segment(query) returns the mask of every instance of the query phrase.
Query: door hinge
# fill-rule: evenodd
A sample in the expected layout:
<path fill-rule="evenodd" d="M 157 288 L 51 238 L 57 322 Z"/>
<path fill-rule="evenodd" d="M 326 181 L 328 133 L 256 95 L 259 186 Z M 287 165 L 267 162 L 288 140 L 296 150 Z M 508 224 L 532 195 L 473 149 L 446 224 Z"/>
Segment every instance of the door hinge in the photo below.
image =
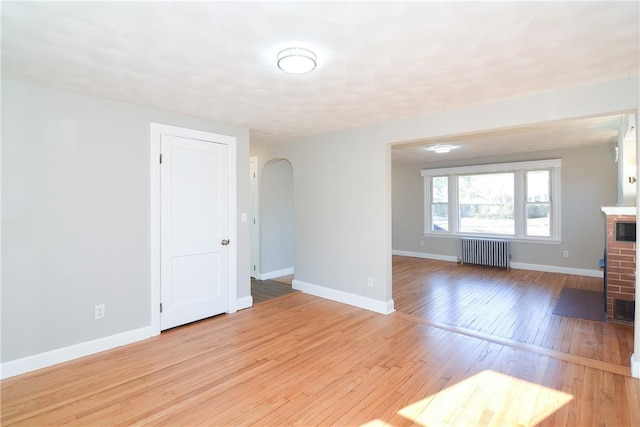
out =
<path fill-rule="evenodd" d="M 253 270 L 256 271 L 256 265 L 253 265 Z"/>
<path fill-rule="evenodd" d="M 164 312 L 163 311 L 163 306 L 161 302 L 160 304 L 160 313 Z"/>
<path fill-rule="evenodd" d="M 159 163 L 162 164 L 162 154 L 160 154 L 159 157 Z"/>

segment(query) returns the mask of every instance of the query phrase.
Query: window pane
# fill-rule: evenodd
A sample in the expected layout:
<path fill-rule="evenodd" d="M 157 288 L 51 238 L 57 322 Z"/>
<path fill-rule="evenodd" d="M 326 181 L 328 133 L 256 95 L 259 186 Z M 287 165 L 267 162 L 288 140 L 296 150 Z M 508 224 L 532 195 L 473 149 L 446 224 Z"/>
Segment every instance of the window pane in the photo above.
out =
<path fill-rule="evenodd" d="M 543 170 L 541 171 L 531 171 L 527 172 L 527 202 L 549 202 L 549 170 Z"/>
<path fill-rule="evenodd" d="M 444 203 L 432 204 L 432 231 L 448 231 L 448 204 Z"/>
<path fill-rule="evenodd" d="M 432 177 L 433 186 L 432 201 L 434 203 L 448 203 L 448 177 L 443 176 L 441 177 Z"/>
<path fill-rule="evenodd" d="M 532 236 L 541 236 L 546 237 L 550 236 L 550 207 L 548 203 L 532 203 L 527 205 L 527 223 L 526 225 L 527 235 Z"/>
<path fill-rule="evenodd" d="M 468 175 L 459 176 L 458 183 L 459 187 L 460 231 L 464 233 L 515 234 L 514 211 L 514 173 L 499 173 L 495 174 Z"/>

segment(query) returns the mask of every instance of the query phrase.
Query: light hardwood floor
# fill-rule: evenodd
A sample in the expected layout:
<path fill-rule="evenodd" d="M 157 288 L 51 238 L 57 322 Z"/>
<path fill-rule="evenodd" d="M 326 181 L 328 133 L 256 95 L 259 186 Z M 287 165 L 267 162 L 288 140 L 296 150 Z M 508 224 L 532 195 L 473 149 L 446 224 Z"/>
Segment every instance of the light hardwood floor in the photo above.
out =
<path fill-rule="evenodd" d="M 393 294 L 396 310 L 436 324 L 448 325 L 533 345 L 561 352 L 628 367 L 633 349 L 633 327 L 558 316 L 552 313 L 562 288 L 567 287 L 601 291 L 603 287 L 603 279 L 562 274 L 520 270 L 510 270 L 464 265 L 448 262 L 407 257 L 393 256 L 394 289 Z"/>
<path fill-rule="evenodd" d="M 149 340 L 2 381 L 2 425 L 251 425 L 268 426 L 291 425 L 589 425 L 640 426 L 640 380 L 582 363 L 586 359 L 573 354 L 574 362 L 518 347 L 525 343 L 509 338 L 485 339 L 468 335 L 481 329 L 462 328 L 457 332 L 446 329 L 459 327 L 442 323 L 441 327 L 430 326 L 427 317 L 401 312 L 386 316 L 296 292 L 231 315 L 219 316 L 165 332 Z M 444 274 L 441 267 L 432 274 Z M 499 332 L 510 328 L 493 328 Z M 623 366 L 601 361 L 610 366 Z"/>

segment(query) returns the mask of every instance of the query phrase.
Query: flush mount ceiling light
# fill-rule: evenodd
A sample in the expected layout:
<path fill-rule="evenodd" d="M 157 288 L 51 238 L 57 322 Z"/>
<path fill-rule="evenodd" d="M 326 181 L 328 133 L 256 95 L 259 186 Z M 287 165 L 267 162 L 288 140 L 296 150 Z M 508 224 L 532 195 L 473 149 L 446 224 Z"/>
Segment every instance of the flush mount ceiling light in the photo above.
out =
<path fill-rule="evenodd" d="M 425 148 L 426 151 L 434 152 L 438 154 L 445 154 L 450 152 L 451 150 L 457 148 L 455 147 L 450 145 L 446 145 L 440 144 L 438 145 L 437 145 Z"/>
<path fill-rule="evenodd" d="M 317 59 L 315 54 L 311 51 L 307 49 L 294 47 L 295 48 L 288 48 L 283 50 L 278 53 L 277 60 L 278 67 L 285 72 L 295 74 L 303 74 L 311 71 L 315 69 Z"/>

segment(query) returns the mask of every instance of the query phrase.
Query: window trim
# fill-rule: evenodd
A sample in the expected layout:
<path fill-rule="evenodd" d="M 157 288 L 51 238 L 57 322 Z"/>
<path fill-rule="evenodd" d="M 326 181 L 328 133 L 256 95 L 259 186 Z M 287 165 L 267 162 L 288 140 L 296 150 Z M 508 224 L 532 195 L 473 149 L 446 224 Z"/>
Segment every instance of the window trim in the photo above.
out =
<path fill-rule="evenodd" d="M 456 237 L 467 235 L 479 237 L 500 237 L 517 241 L 551 243 L 561 242 L 561 171 L 562 159 L 557 159 L 543 160 L 505 163 L 481 165 L 463 166 L 446 168 L 426 169 L 421 170 L 424 192 L 424 227 L 423 234 L 431 236 Z M 514 201 L 515 235 L 494 234 L 464 233 L 459 232 L 459 213 L 458 176 L 502 172 L 514 172 Z M 526 172 L 537 170 L 550 170 L 550 189 L 549 202 L 551 207 L 550 226 L 550 236 L 526 236 Z M 449 231 L 440 230 L 436 231 L 432 230 L 431 207 L 431 178 L 438 176 L 449 176 L 448 184 L 449 192 L 448 205 L 449 209 Z"/>

